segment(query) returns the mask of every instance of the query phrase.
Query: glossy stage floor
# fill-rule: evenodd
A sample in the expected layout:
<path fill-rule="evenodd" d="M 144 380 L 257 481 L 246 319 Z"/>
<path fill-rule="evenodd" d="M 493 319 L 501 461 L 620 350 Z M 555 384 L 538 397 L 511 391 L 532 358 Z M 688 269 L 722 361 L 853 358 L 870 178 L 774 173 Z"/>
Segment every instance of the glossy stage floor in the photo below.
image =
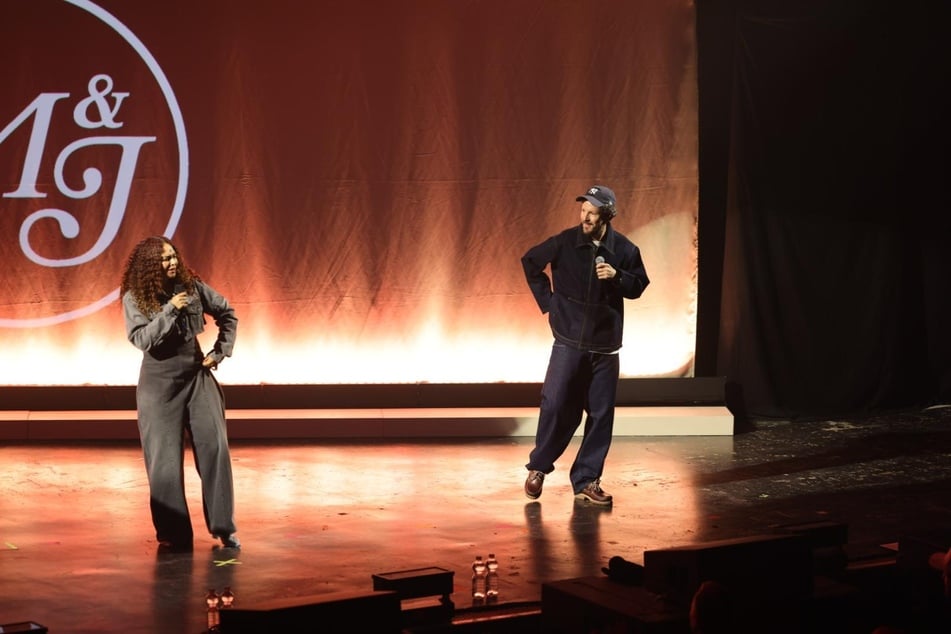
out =
<path fill-rule="evenodd" d="M 508 614 L 540 612 L 543 585 L 575 578 L 600 577 L 612 556 L 643 564 L 645 551 L 780 532 L 787 526 L 829 523 L 847 526 L 850 565 L 894 563 L 898 542 L 907 535 L 934 534 L 951 526 L 951 408 L 938 407 L 859 419 L 804 422 L 758 421 L 730 436 L 616 437 L 602 484 L 616 499 L 610 510 L 575 502 L 566 476 L 577 438 L 546 483 L 541 499 L 531 503 L 522 490 L 531 437 L 494 438 L 272 441 L 241 439 L 232 440 L 241 551 L 221 550 L 203 530 L 197 477 L 188 458 L 188 489 L 196 540 L 192 553 L 158 553 L 148 514 L 148 491 L 137 441 L 3 441 L 0 455 L 0 624 L 35 621 L 58 633 L 139 632 L 198 633 L 207 630 L 204 596 L 209 588 L 234 590 L 235 607 L 339 593 L 372 591 L 374 574 L 435 566 L 451 572 L 455 627 L 487 632 Z M 501 562 L 500 600 L 493 606 L 474 606 L 469 592 L 472 557 L 492 552 Z M 314 631 L 348 631 L 347 627 L 315 627 Z"/>

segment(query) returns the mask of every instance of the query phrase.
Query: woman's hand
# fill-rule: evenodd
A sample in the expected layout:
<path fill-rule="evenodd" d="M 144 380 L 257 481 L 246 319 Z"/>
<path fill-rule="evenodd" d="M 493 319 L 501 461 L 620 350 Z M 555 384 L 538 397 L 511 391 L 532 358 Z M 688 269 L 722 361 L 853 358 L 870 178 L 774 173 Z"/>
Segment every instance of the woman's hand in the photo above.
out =
<path fill-rule="evenodd" d="M 179 293 L 172 296 L 170 302 L 175 308 L 180 310 L 187 306 L 189 302 L 188 293 L 184 291 Z"/>

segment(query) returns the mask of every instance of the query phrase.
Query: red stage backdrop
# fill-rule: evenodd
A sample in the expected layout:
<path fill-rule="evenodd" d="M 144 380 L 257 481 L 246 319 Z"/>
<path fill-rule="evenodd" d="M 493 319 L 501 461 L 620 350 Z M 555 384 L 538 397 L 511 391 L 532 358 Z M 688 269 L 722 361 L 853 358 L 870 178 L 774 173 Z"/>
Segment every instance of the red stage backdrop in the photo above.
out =
<path fill-rule="evenodd" d="M 140 354 L 126 340 L 117 291 L 123 263 L 135 242 L 152 233 L 169 235 L 197 273 L 232 300 L 240 321 L 235 355 L 218 370 L 221 381 L 239 384 L 541 381 L 552 337 L 523 280 L 520 257 L 529 246 L 579 221 L 577 196 L 595 182 L 612 186 L 619 196 L 616 226 L 641 246 L 652 284 L 640 300 L 629 302 L 621 371 L 626 377 L 692 376 L 695 333 L 697 185 L 697 101 L 693 5 L 683 0 L 161 0 L 0 0 L 0 242 L 3 288 L 0 304 L 0 385 L 135 384 Z"/>

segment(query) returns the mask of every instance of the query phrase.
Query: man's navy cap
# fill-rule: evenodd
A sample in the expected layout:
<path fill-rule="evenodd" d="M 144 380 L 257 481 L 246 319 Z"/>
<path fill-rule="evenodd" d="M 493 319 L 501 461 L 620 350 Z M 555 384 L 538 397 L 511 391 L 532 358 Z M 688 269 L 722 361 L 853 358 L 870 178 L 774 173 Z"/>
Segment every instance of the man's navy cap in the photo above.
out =
<path fill-rule="evenodd" d="M 599 208 L 605 204 L 616 205 L 616 198 L 614 192 L 609 187 L 598 185 L 594 185 L 586 191 L 586 193 L 576 198 L 577 202 L 587 201 Z"/>

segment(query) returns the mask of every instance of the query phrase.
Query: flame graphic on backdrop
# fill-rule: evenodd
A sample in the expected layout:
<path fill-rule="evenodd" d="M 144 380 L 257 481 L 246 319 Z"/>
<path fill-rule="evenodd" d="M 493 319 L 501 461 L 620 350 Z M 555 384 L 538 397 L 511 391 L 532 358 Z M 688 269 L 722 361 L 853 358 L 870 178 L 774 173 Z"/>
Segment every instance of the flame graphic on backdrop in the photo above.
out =
<path fill-rule="evenodd" d="M 233 303 L 240 319 L 236 354 L 221 365 L 219 379 L 234 384 L 287 384 L 541 381 L 552 338 L 523 280 L 518 259 L 528 246 L 577 221 L 576 196 L 602 177 L 619 195 L 618 228 L 641 247 L 652 284 L 641 299 L 627 303 L 623 377 L 691 376 L 696 333 L 697 105 L 692 12 L 675 2 L 609 2 L 614 26 L 637 36 L 599 39 L 599 47 L 587 46 L 577 8 L 544 12 L 542 0 L 511 4 L 504 22 L 470 4 L 423 17 L 399 4 L 368 0 L 303 6 L 292 21 L 268 3 L 254 4 L 255 17 L 175 0 L 158 12 L 151 3 L 111 3 L 111 11 L 158 59 L 188 127 L 187 147 L 168 104 L 142 57 L 87 9 L 97 6 L 86 0 L 38 0 L 1 6 L 0 51 L 9 71 L 0 113 L 1 192 L 35 191 L 49 198 L 0 198 L 0 248 L 4 266 L 0 320 L 30 320 L 27 328 L 0 323 L 0 383 L 10 385 L 130 385 L 136 382 L 141 353 L 126 341 L 120 307 L 113 294 L 128 250 L 145 235 L 169 232 L 196 271 Z M 116 192 L 115 163 L 104 138 L 114 134 L 145 139 L 129 182 L 129 205 L 113 243 L 93 262 L 57 267 L 38 266 L 37 261 L 70 262 L 91 251 L 108 220 L 106 200 L 74 200 L 57 191 L 51 172 L 63 150 L 86 133 L 75 126 L 117 108 L 117 100 L 89 110 L 90 80 L 106 73 L 123 99 L 119 129 L 93 131 L 103 147 L 77 149 L 61 179 L 78 192 L 89 167 L 101 172 L 103 191 Z M 51 125 L 34 183 L 20 187 L 35 118 L 17 118 L 47 92 Z M 584 69 L 610 67 L 639 69 L 611 87 L 611 101 L 575 99 L 603 82 Z M 68 210 L 80 225 L 79 235 L 68 240 L 52 216 L 36 216 L 39 207 Z M 16 240 L 27 225 L 31 260 Z M 335 25 L 314 39 L 313 24 Z M 50 315 L 70 315 L 66 323 L 48 321 Z"/>

